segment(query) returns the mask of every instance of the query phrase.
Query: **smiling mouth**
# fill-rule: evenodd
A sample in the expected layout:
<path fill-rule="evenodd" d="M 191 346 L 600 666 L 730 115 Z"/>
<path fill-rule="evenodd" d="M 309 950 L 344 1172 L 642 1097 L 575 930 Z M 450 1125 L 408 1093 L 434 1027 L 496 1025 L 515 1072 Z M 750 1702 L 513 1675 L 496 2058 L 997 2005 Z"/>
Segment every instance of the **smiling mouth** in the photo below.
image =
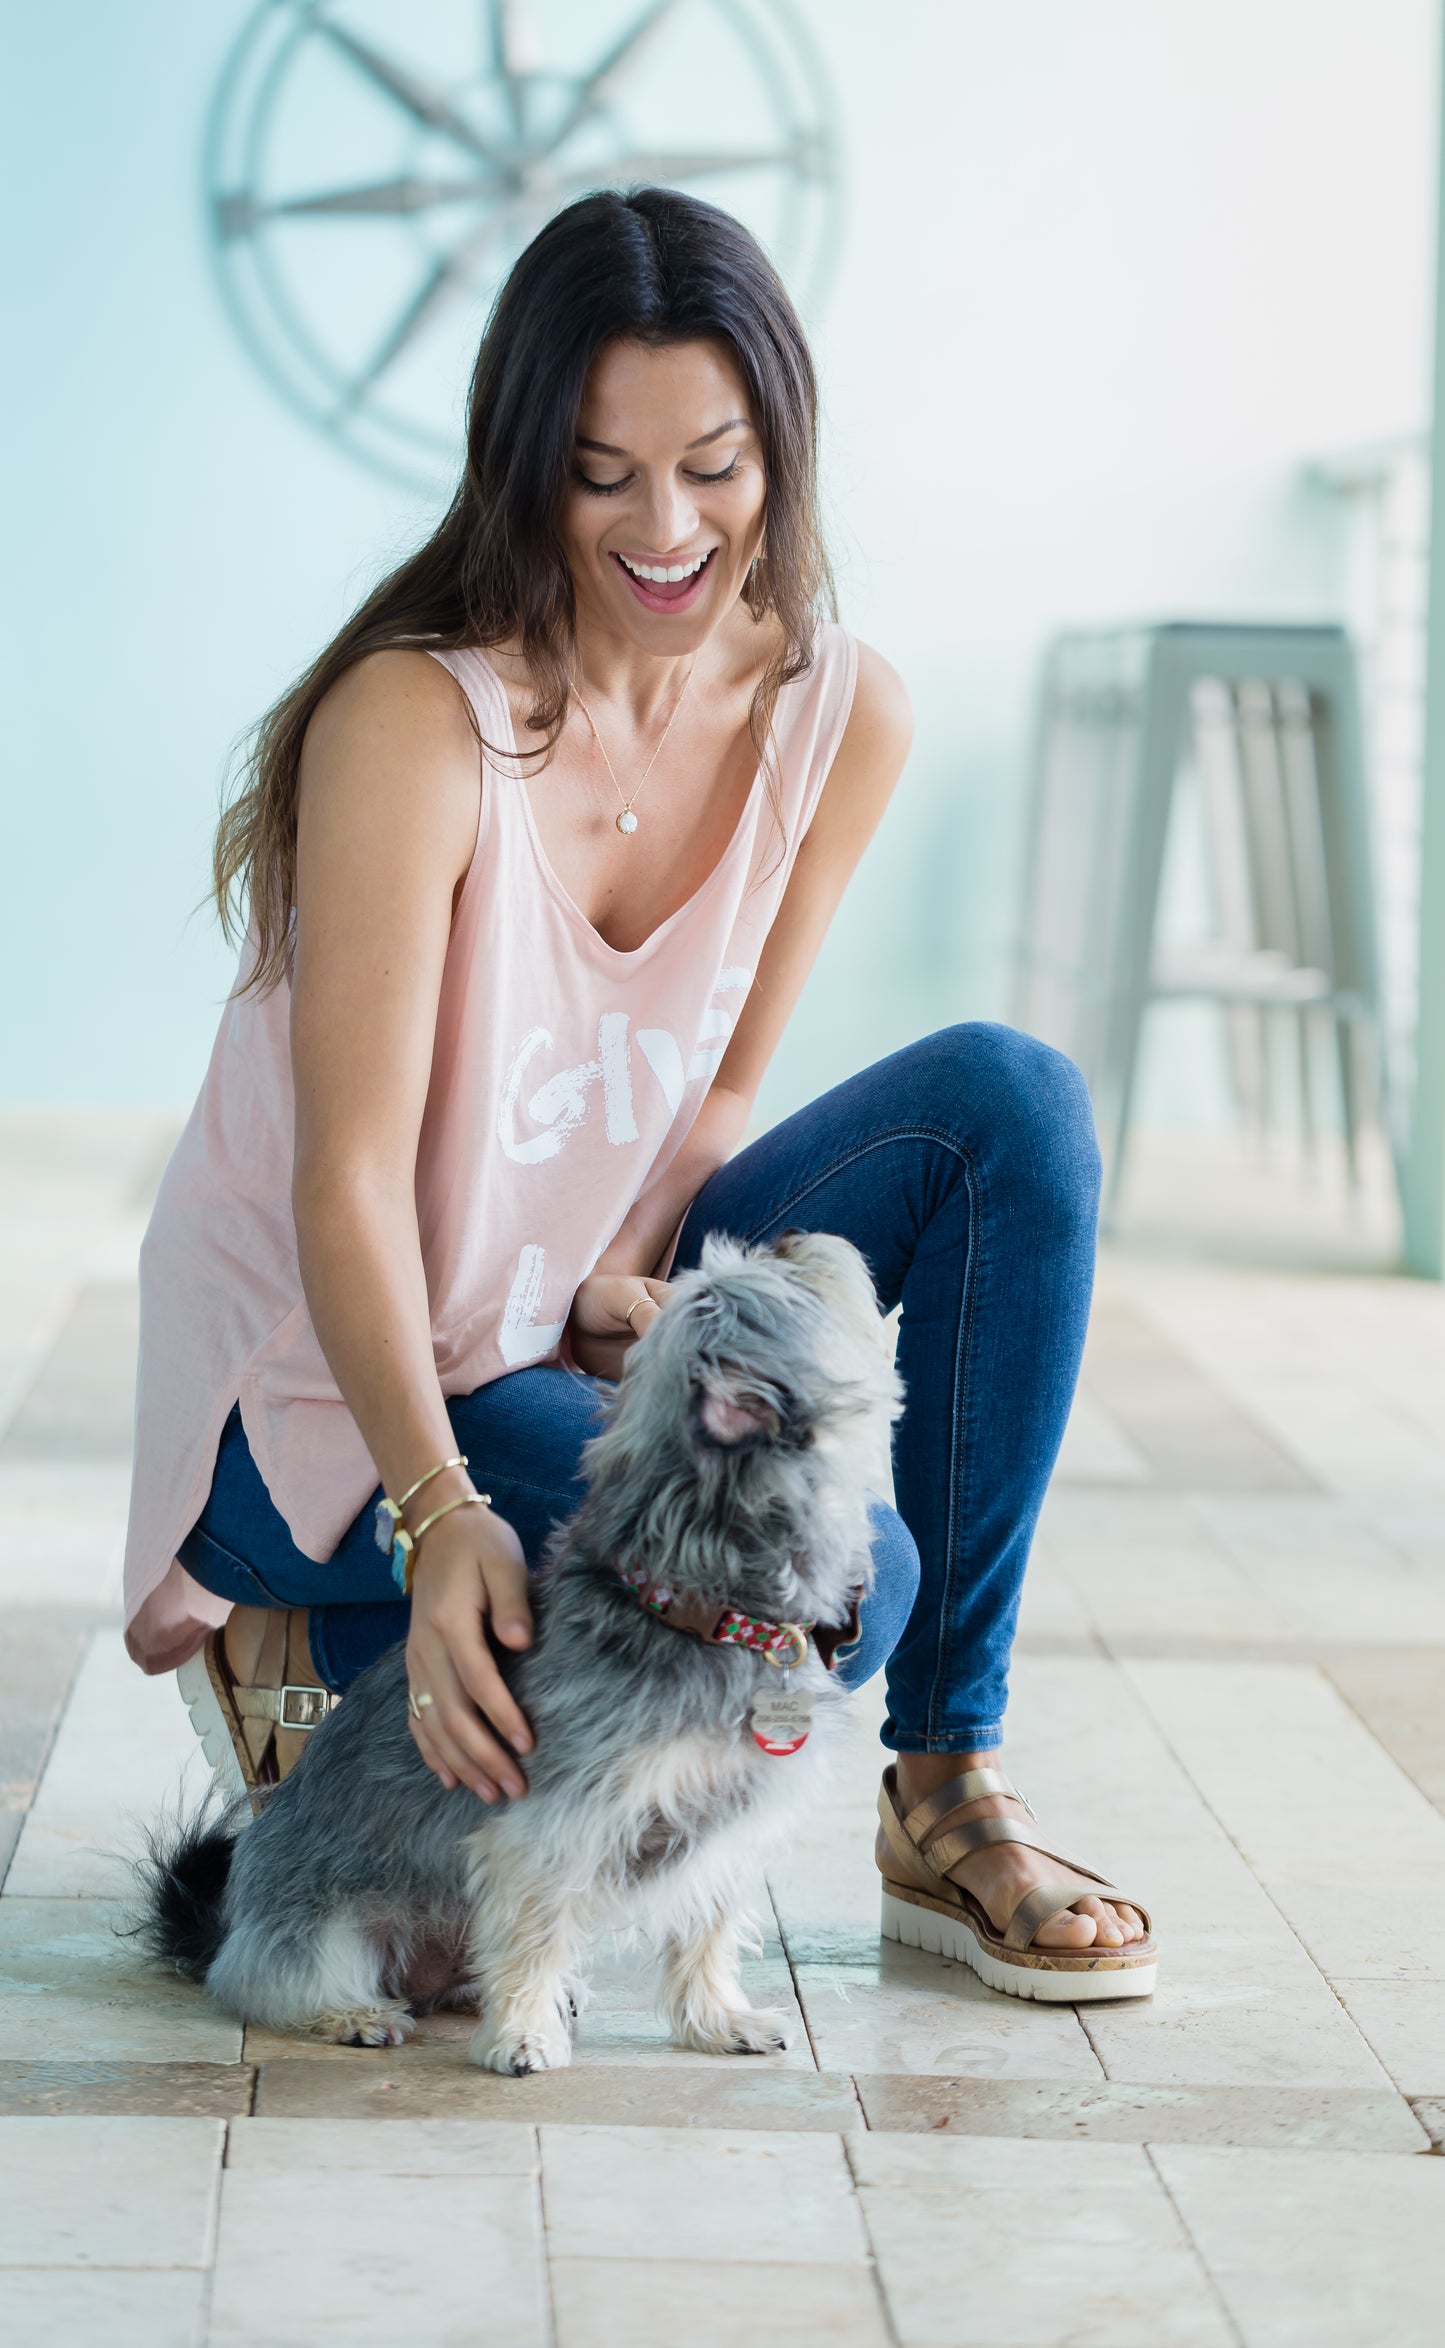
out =
<path fill-rule="evenodd" d="M 714 547 L 706 555 L 687 564 L 661 565 L 635 564 L 616 552 L 611 558 L 623 575 L 635 597 L 648 608 L 656 610 L 675 609 L 691 603 L 700 593 L 709 576 L 711 563 L 717 551 Z"/>

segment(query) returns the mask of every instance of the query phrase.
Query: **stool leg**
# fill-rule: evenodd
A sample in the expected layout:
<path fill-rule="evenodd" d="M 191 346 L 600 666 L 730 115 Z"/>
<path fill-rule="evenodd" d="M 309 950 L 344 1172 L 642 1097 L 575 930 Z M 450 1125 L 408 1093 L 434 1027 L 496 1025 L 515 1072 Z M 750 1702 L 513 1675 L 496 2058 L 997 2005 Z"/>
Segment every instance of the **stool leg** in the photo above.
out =
<path fill-rule="evenodd" d="M 1313 1027 L 1311 1011 L 1302 1006 L 1296 1013 L 1296 1035 L 1300 1096 L 1300 1113 L 1301 1133 L 1306 1161 L 1314 1168 L 1318 1163 L 1318 1129 L 1312 1061 Z"/>
<path fill-rule="evenodd" d="M 1334 1022 L 1348 1182 L 1352 1193 L 1358 1192 L 1360 1185 L 1358 1154 L 1358 1138 L 1360 1118 L 1359 1041 L 1353 1019 L 1339 1018 Z"/>

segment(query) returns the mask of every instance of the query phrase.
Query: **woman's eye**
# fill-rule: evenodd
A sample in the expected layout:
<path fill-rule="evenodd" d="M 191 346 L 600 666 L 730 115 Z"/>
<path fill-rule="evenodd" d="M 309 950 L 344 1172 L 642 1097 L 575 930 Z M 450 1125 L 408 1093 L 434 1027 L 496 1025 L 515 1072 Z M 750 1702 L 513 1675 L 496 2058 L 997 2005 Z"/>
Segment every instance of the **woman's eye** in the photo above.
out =
<path fill-rule="evenodd" d="M 578 487 L 587 493 L 599 496 L 616 494 L 630 486 L 634 476 L 624 476 L 615 481 L 604 482 L 595 480 L 579 471 L 574 476 Z M 716 485 L 728 482 L 738 477 L 741 469 L 741 458 L 735 456 L 725 468 L 714 473 L 692 472 L 689 477 L 701 485 Z"/>

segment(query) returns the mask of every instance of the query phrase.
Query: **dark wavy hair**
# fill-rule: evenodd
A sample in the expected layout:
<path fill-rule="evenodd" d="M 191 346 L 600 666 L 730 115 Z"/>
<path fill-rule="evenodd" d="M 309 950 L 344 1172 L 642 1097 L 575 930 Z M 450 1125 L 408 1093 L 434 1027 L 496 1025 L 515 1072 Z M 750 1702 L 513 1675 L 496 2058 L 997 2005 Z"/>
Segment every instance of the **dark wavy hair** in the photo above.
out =
<path fill-rule="evenodd" d="M 214 897 L 228 937 L 250 927 L 255 948 L 246 988 L 266 992 L 285 976 L 295 883 L 298 777 L 304 731 L 323 696 L 352 665 L 377 650 L 422 642 L 449 649 L 518 639 L 535 692 L 525 726 L 542 739 L 519 755 L 546 763 L 565 720 L 574 666 L 576 602 L 558 527 L 573 471 L 576 425 L 588 370 L 602 349 L 619 339 L 657 345 L 705 338 L 727 346 L 745 383 L 761 443 L 766 482 L 765 547 L 741 592 L 755 619 L 773 614 L 780 640 L 754 695 L 749 731 L 766 770 L 778 689 L 810 667 L 817 616 L 837 609 L 817 507 L 817 382 L 805 336 L 787 292 L 755 238 L 730 214 L 673 190 L 645 186 L 628 194 L 592 193 L 554 216 L 518 259 L 497 299 L 478 352 L 468 400 L 465 471 L 435 534 L 377 586 L 334 639 L 256 727 L 217 832 L 213 863 Z"/>

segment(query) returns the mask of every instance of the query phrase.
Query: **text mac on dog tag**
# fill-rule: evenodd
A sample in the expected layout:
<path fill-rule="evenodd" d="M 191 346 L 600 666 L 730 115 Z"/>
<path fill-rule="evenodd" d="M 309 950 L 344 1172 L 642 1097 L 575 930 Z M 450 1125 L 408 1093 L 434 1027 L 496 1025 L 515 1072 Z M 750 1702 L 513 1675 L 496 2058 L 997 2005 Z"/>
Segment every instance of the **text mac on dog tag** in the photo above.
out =
<path fill-rule="evenodd" d="M 807 1737 L 812 1722 L 813 1698 L 807 1689 L 789 1685 L 791 1675 L 785 1673 L 780 1680 L 760 1690 L 750 1709 L 749 1723 L 754 1739 L 763 1752 L 774 1757 L 784 1757 L 798 1750 Z"/>

